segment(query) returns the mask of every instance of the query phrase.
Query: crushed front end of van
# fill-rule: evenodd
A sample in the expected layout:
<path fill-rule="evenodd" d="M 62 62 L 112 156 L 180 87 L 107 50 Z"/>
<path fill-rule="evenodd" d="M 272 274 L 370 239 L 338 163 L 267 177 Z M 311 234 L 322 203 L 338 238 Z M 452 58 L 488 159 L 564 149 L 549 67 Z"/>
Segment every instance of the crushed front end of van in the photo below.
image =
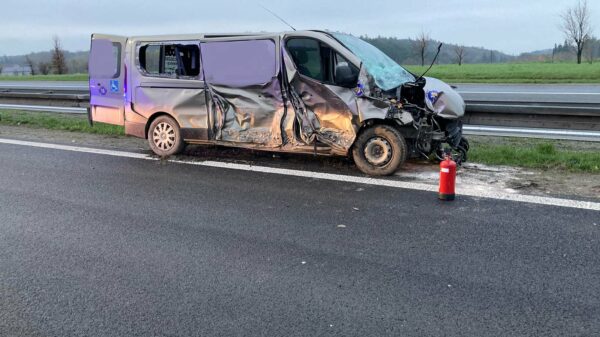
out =
<path fill-rule="evenodd" d="M 462 132 L 462 118 L 465 113 L 466 105 L 461 96 L 449 85 L 435 78 L 417 76 L 409 72 L 392 60 L 377 48 L 358 38 L 350 35 L 335 33 L 331 34 L 362 61 L 362 70 L 356 91 L 358 96 L 367 97 L 372 109 L 382 104 L 387 105 L 388 112 L 385 119 L 394 121 L 400 129 L 408 144 L 410 155 L 415 156 L 421 156 L 429 158 L 432 154 L 441 160 L 450 151 L 454 158 L 459 164 L 467 160 L 467 153 L 469 149 L 469 144 Z M 367 120 L 366 123 L 376 123 L 376 120 Z"/>

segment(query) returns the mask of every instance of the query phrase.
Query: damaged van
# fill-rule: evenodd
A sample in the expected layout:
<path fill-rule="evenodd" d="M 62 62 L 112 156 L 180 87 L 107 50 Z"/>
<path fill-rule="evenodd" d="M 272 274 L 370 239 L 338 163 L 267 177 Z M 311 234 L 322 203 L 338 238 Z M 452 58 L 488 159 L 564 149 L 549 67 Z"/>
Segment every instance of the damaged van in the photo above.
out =
<path fill-rule="evenodd" d="M 465 161 L 469 143 L 463 138 L 461 118 L 465 111 L 465 103 L 454 89 L 440 80 L 413 75 L 375 47 L 354 36 L 320 31 L 293 31 L 273 34 L 211 34 L 127 37 L 92 34 L 89 64 L 90 122 L 100 122 L 124 126 L 126 134 L 146 138 L 152 151 L 160 156 L 174 155 L 182 151 L 186 144 L 212 144 L 270 151 L 342 156 L 352 157 L 358 168 L 368 175 L 388 175 L 394 173 L 409 156 L 442 157 L 445 150 L 452 150 L 457 161 Z"/>

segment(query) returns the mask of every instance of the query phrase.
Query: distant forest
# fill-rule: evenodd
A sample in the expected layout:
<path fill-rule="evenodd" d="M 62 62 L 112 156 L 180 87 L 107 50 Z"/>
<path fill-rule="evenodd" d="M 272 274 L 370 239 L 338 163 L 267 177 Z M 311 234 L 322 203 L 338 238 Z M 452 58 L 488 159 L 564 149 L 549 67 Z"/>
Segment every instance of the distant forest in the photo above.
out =
<path fill-rule="evenodd" d="M 482 47 L 460 46 L 452 44 L 444 44 L 437 62 L 439 64 L 458 64 L 458 50 L 462 47 L 462 63 L 467 64 L 498 63 L 515 62 L 526 62 L 535 61 L 539 62 L 570 61 L 575 59 L 574 47 L 566 42 L 554 45 L 554 48 L 526 53 L 516 56 L 503 53 L 499 51 L 486 49 Z M 362 36 L 362 38 L 383 51 L 398 63 L 406 65 L 417 65 L 421 64 L 419 49 L 415 40 L 390 37 L 374 37 Z M 27 55 L 36 67 L 42 64 L 50 62 L 52 55 L 51 51 L 15 56 L 0 56 L 0 68 L 4 68 L 5 72 L 11 68 L 23 69 L 23 75 L 28 68 Z M 88 51 L 71 52 L 64 51 L 68 73 L 86 73 L 88 64 Z M 600 57 L 600 40 L 594 39 L 589 42 L 584 54 L 584 62 L 592 62 Z M 439 41 L 428 40 L 425 54 L 425 63 L 429 64 L 434 57 Z M 36 68 L 36 74 L 40 72 Z"/>
<path fill-rule="evenodd" d="M 576 57 L 574 47 L 566 41 L 562 44 L 556 44 L 554 48 L 543 50 L 525 53 L 515 56 L 506 54 L 499 51 L 491 50 L 481 47 L 477 47 L 461 46 L 453 44 L 444 44 L 437 61 L 438 64 L 458 64 L 458 58 L 457 51 L 463 47 L 463 63 L 468 64 L 496 63 L 519 62 L 531 62 L 574 61 Z M 415 40 L 384 37 L 372 37 L 362 36 L 361 38 L 372 44 L 384 52 L 398 63 L 408 65 L 420 65 L 420 58 L 419 49 Z M 600 40 L 593 39 L 588 42 L 584 55 L 586 62 L 594 61 L 600 57 Z M 431 40 L 427 43 L 425 62 L 429 65 L 435 55 L 439 41 Z"/>
<path fill-rule="evenodd" d="M 398 63 L 409 65 L 420 65 L 420 57 L 419 48 L 415 46 L 416 41 L 409 39 L 401 39 L 390 37 L 377 37 L 375 38 L 363 36 L 361 38 L 372 44 L 384 52 Z M 482 47 L 464 47 L 463 55 L 463 63 L 503 63 L 513 61 L 515 57 L 498 51 L 486 49 Z M 457 63 L 458 55 L 457 57 L 456 50 L 459 46 L 451 44 L 444 44 L 438 58 L 437 63 L 442 64 L 448 64 Z M 433 40 L 429 40 L 426 47 L 425 58 L 427 64 L 431 63 L 440 42 Z"/>

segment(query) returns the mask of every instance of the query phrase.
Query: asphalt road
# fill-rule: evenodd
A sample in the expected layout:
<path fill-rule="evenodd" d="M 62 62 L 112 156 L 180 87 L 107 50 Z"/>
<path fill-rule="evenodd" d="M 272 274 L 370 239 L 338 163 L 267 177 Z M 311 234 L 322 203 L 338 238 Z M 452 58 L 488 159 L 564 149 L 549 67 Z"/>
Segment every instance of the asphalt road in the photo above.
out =
<path fill-rule="evenodd" d="M 525 102 L 568 103 L 596 103 L 600 104 L 600 84 L 496 84 L 456 84 L 458 90 L 465 100 L 496 101 L 508 102 L 512 101 Z"/>
<path fill-rule="evenodd" d="M 0 336 L 536 336 L 591 336 L 600 332 L 600 212 L 484 199 L 460 197 L 453 203 L 439 203 L 434 193 L 241 171 L 0 144 Z"/>
<path fill-rule="evenodd" d="M 84 81 L 17 81 L 10 81 L 0 80 L 0 90 L 5 89 L 30 89 L 53 90 L 61 90 L 84 91 L 89 91 L 88 83 Z"/>

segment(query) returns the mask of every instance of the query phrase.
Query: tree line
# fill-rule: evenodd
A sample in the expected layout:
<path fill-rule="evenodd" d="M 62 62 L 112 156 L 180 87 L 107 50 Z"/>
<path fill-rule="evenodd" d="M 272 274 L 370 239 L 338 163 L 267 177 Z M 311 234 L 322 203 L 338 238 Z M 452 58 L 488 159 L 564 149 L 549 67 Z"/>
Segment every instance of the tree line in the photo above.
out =
<path fill-rule="evenodd" d="M 567 60 L 574 56 L 579 65 L 584 61 L 591 63 L 600 56 L 600 40 L 594 37 L 591 19 L 592 15 L 588 5 L 588 0 L 577 0 L 573 7 L 566 8 L 560 15 L 560 26 L 565 38 L 564 43 L 556 44 L 551 51 L 551 61 L 562 60 Z M 432 39 L 429 33 L 422 31 L 415 37 L 410 39 L 401 39 L 390 37 L 376 37 L 360 36 L 365 40 L 377 47 L 397 62 L 401 64 L 415 64 L 426 65 L 433 56 L 438 42 Z M 525 53 L 517 57 L 493 50 L 489 50 L 482 47 L 469 47 L 460 44 L 456 45 L 448 45 L 441 52 L 437 63 L 455 63 L 460 66 L 466 63 L 498 63 L 522 60 L 547 60 L 548 56 L 544 53 Z M 67 64 L 66 52 L 63 48 L 59 36 L 53 36 L 53 46 L 48 59 L 35 61 L 33 54 L 25 56 L 24 63 L 29 68 L 32 75 L 65 74 L 72 72 L 87 72 L 87 59 L 71 59 L 71 65 Z M 2 64 L 0 64 L 0 74 L 2 71 Z"/>
<path fill-rule="evenodd" d="M 456 45 L 450 44 L 444 47 L 437 62 L 448 64 L 454 63 L 460 66 L 465 63 L 494 63 L 516 61 L 543 61 L 570 60 L 574 58 L 579 64 L 585 61 L 592 63 L 600 56 L 600 40 L 594 37 L 591 21 L 591 13 L 587 0 L 578 0 L 573 7 L 566 8 L 560 15 L 560 26 L 565 38 L 565 43 L 556 44 L 552 50 L 530 53 L 524 53 L 518 56 L 512 56 L 497 51 L 474 47 L 469 47 L 460 44 Z M 439 42 L 432 39 L 428 32 L 421 31 L 416 37 L 408 39 L 387 38 L 381 37 L 371 38 L 367 36 L 361 37 L 380 49 L 397 62 L 403 64 L 415 64 L 426 65 L 436 52 L 435 47 Z"/>

